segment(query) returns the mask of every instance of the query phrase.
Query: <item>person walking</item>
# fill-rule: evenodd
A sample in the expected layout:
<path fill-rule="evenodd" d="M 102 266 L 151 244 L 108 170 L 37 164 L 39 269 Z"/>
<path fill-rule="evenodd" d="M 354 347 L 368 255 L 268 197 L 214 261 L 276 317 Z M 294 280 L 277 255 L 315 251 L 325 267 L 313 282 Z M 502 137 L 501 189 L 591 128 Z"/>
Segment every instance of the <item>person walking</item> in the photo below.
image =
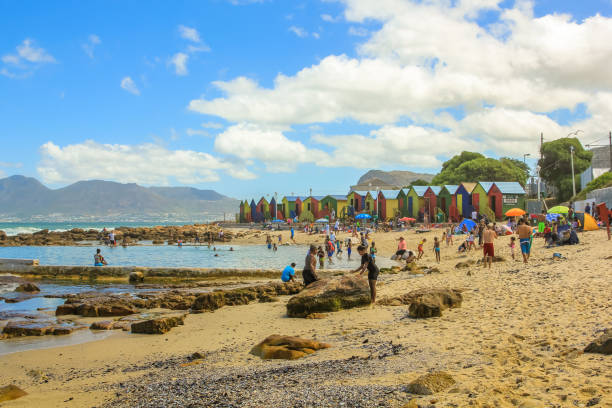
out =
<path fill-rule="evenodd" d="M 520 219 L 518 223 L 517 231 L 516 233 L 519 237 L 519 241 L 523 258 L 524 263 L 527 264 L 530 256 L 531 244 L 532 230 L 530 226 L 526 224 L 524 220 Z"/>
<path fill-rule="evenodd" d="M 489 269 L 491 269 L 491 266 L 494 255 L 494 240 L 497 236 L 493 223 L 489 223 L 487 227 L 483 233 L 483 239 L 484 243 L 483 248 L 483 256 L 484 254 L 483 263 L 483 267 L 486 267 L 488 262 Z"/>
<path fill-rule="evenodd" d="M 304 281 L 304 285 L 307 286 L 312 283 L 319 279 L 316 273 L 317 261 L 317 249 L 315 245 L 311 245 L 305 259 L 305 264 L 304 268 L 302 272 L 302 276 Z"/>
<path fill-rule="evenodd" d="M 367 269 L 368 273 L 368 281 L 370 289 L 371 298 L 370 302 L 373 306 L 376 300 L 376 287 L 377 279 L 379 274 L 379 270 L 375 263 L 374 258 L 366 252 L 366 248 L 360 245 L 357 249 L 359 254 L 361 257 L 361 265 L 352 272 L 354 273 L 358 272 L 361 276 Z"/>

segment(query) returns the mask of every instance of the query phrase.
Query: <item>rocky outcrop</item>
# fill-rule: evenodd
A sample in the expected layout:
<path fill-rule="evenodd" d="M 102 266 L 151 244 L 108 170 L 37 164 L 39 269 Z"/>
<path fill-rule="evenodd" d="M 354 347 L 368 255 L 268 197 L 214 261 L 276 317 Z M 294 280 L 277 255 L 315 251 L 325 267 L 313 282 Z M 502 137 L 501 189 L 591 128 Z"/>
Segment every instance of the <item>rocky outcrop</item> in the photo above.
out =
<path fill-rule="evenodd" d="M 2 332 L 6 338 L 32 336 L 55 335 L 64 335 L 71 334 L 73 331 L 86 328 L 86 326 L 74 324 L 71 322 L 66 322 L 47 320 L 49 321 L 36 321 L 19 320 L 15 321 L 9 321 L 3 329 Z"/>
<path fill-rule="evenodd" d="M 455 380 L 446 372 L 439 371 L 424 375 L 411 382 L 406 388 L 407 393 L 422 395 L 431 395 L 435 393 L 443 391 L 455 384 Z"/>
<path fill-rule="evenodd" d="M 287 304 L 287 315 L 290 317 L 305 317 L 313 313 L 332 312 L 350 308 L 368 305 L 370 302 L 370 295 L 369 286 L 367 280 L 362 277 L 354 275 L 346 275 L 339 278 L 322 279 L 309 285 L 302 292 L 297 295 L 292 297 Z"/>
<path fill-rule="evenodd" d="M 604 332 L 604 334 L 597 339 L 585 347 L 584 352 L 591 353 L 596 353 L 601 354 L 608 355 L 612 354 L 612 330 L 609 329 Z"/>
<path fill-rule="evenodd" d="M 115 322 L 106 320 L 104 321 L 93 322 L 90 326 L 90 330 L 112 330 Z"/>
<path fill-rule="evenodd" d="M 186 315 L 182 315 L 166 316 L 135 323 L 131 324 L 131 333 L 154 334 L 163 334 L 168 332 L 174 327 L 184 324 L 184 320 Z"/>
<path fill-rule="evenodd" d="M 288 295 L 299 293 L 303 286 L 300 282 L 288 282 L 286 283 L 272 283 L 265 285 L 229 290 L 221 290 L 202 294 L 197 297 L 193 303 L 191 309 L 195 311 L 213 311 L 224 306 L 243 305 L 256 300 L 262 300 L 266 301 L 277 296 Z"/>
<path fill-rule="evenodd" d="M 29 283 L 24 283 L 19 285 L 15 290 L 17 292 L 40 292 L 40 291 L 39 287 L 32 283 L 27 282 Z"/>
<path fill-rule="evenodd" d="M 139 312 L 137 308 L 127 297 L 123 299 L 116 297 L 103 297 L 103 296 L 85 300 L 84 302 L 74 302 L 69 298 L 65 304 L 57 307 L 55 312 L 56 316 L 67 315 L 78 315 L 86 317 L 100 317 L 125 316 Z"/>
<path fill-rule="evenodd" d="M 144 282 L 144 275 L 143 273 L 139 271 L 134 271 L 136 272 L 131 272 L 129 275 L 129 282 L 132 283 L 140 283 Z"/>
<path fill-rule="evenodd" d="M 450 289 L 425 289 L 427 290 L 413 292 L 409 295 L 411 299 L 409 309 L 409 316 L 415 318 L 424 318 L 441 316 L 443 310 L 450 308 L 460 307 L 462 302 L 462 296 L 460 290 Z"/>
<path fill-rule="evenodd" d="M 0 387 L 0 402 L 11 401 L 9 400 L 14 400 L 27 395 L 25 391 L 20 388 L 16 386 L 11 384 L 6 386 Z"/>
<path fill-rule="evenodd" d="M 277 359 L 294 360 L 314 353 L 318 350 L 332 347 L 328 344 L 296 337 L 275 335 L 271 335 L 251 349 L 250 353 L 265 359 Z"/>

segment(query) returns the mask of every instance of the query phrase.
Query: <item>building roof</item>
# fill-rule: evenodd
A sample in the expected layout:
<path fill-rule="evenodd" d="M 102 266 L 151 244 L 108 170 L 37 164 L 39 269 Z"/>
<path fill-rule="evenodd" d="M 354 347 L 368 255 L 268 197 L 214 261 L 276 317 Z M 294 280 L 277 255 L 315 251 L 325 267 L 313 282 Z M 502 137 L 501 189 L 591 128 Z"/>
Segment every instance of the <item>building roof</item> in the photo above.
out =
<path fill-rule="evenodd" d="M 444 185 L 444 188 L 446 188 L 448 192 L 452 195 L 454 195 L 459 186 L 457 185 Z"/>
<path fill-rule="evenodd" d="M 490 190 L 493 186 L 496 183 L 492 182 L 481 182 L 483 181 L 479 182 L 479 183 L 485 191 L 488 194 Z"/>
<path fill-rule="evenodd" d="M 284 199 L 286 199 L 288 201 L 295 201 L 300 197 L 298 196 L 285 196 Z"/>
<path fill-rule="evenodd" d="M 316 200 L 319 201 L 323 199 L 324 198 L 326 197 L 324 196 L 310 196 L 306 198 L 311 198 Z"/>
<path fill-rule="evenodd" d="M 411 188 L 416 192 L 419 197 L 423 196 L 429 187 L 427 186 L 412 186 Z"/>
<path fill-rule="evenodd" d="M 336 200 L 347 200 L 347 196 L 345 195 L 328 195 L 324 197 L 330 197 Z"/>
<path fill-rule="evenodd" d="M 502 194 L 525 194 L 525 191 L 521 185 L 517 182 L 494 182 L 494 183 L 498 188 Z"/>
<path fill-rule="evenodd" d="M 437 196 L 440 192 L 442 188 L 443 187 L 437 186 L 429 186 L 429 189 L 430 187 L 436 196 Z"/>
<path fill-rule="evenodd" d="M 463 185 L 467 192 L 470 193 L 473 191 L 477 184 L 478 183 L 470 182 L 465 182 L 460 184 Z"/>
<path fill-rule="evenodd" d="M 386 199 L 396 199 L 398 195 L 401 190 L 380 190 L 380 191 Z"/>

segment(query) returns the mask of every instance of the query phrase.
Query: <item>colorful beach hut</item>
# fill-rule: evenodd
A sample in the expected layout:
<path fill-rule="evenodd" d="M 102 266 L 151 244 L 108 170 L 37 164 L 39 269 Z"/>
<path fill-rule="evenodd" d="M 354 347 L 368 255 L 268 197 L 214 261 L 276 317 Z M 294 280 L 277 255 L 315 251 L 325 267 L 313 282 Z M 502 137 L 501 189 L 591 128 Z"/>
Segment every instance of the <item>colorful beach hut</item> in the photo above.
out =
<path fill-rule="evenodd" d="M 342 218 L 345 216 L 347 204 L 347 196 L 343 195 L 326 195 L 320 202 L 321 211 L 324 212 L 329 213 L 330 217 L 332 214 L 337 218 Z"/>
<path fill-rule="evenodd" d="M 365 195 L 363 200 L 364 206 L 362 209 L 362 211 L 372 215 L 376 214 L 377 210 L 377 193 L 368 191 Z"/>
<path fill-rule="evenodd" d="M 425 210 L 428 212 L 429 218 L 432 222 L 438 221 L 437 213 L 438 214 L 437 208 L 438 206 L 437 199 L 437 195 L 441 192 L 441 187 L 437 186 L 428 186 L 428 187 L 424 194 L 424 200 Z"/>
<path fill-rule="evenodd" d="M 321 210 L 320 205 L 320 201 L 325 197 L 323 196 L 311 196 L 303 200 L 302 206 L 303 204 L 303 209 L 312 213 L 315 219 L 321 218 L 320 214 Z"/>
<path fill-rule="evenodd" d="M 401 190 L 397 190 L 396 200 L 398 201 L 398 209 L 401 217 L 404 217 L 408 215 L 407 210 L 407 205 L 406 194 L 404 190 L 400 189 Z"/>
<path fill-rule="evenodd" d="M 352 189 L 347 196 L 347 204 L 351 209 L 354 212 L 358 212 L 362 210 L 363 206 L 363 197 L 361 193 L 357 191 L 353 190 Z M 347 214 L 350 215 L 355 215 L 353 214 Z"/>
<path fill-rule="evenodd" d="M 292 218 L 296 217 L 298 215 L 296 205 L 296 201 L 300 198 L 297 196 L 285 196 L 282 200 L 282 206 L 284 214 L 285 219 Z"/>
<path fill-rule="evenodd" d="M 398 197 L 398 190 L 382 190 L 378 192 L 377 203 L 377 212 L 379 219 L 384 221 L 395 217 L 400 215 Z"/>
<path fill-rule="evenodd" d="M 486 193 L 486 199 L 488 211 L 486 214 L 490 220 L 499 219 L 503 218 L 502 205 L 502 194 L 499 189 L 494 182 L 479 182 L 479 184 Z M 481 204 L 484 199 L 480 198 Z"/>
<path fill-rule="evenodd" d="M 459 186 L 457 185 L 445 185 L 441 190 L 438 196 L 438 199 L 442 209 L 442 205 L 446 209 L 447 219 L 456 222 L 461 218 L 458 210 L 456 198 L 456 192 Z"/>
<path fill-rule="evenodd" d="M 472 205 L 472 201 L 471 194 L 477 183 L 469 182 L 471 183 L 461 183 L 457 189 L 455 194 L 457 206 L 458 211 L 459 215 L 465 218 L 471 218 L 471 214 L 473 210 Z"/>
<path fill-rule="evenodd" d="M 252 199 L 250 204 L 251 214 L 251 221 L 254 222 L 260 222 L 258 221 L 257 212 L 257 206 L 254 200 L 255 199 Z"/>
<path fill-rule="evenodd" d="M 502 214 L 512 208 L 518 208 L 525 209 L 525 197 L 526 193 L 524 189 L 519 182 L 494 182 L 494 184 L 499 190 L 502 196 Z"/>
<path fill-rule="evenodd" d="M 256 208 L 256 212 L 257 218 L 256 222 L 262 222 L 269 218 L 270 217 L 270 213 L 269 204 L 265 197 L 261 197 L 261 198 L 258 202 Z"/>
<path fill-rule="evenodd" d="M 482 214 L 487 216 L 487 218 L 491 219 L 491 212 L 488 205 L 488 198 L 487 191 L 479 181 L 475 186 L 471 193 L 472 203 L 472 208 Z"/>
<path fill-rule="evenodd" d="M 252 221 L 251 214 L 251 208 L 248 201 L 246 200 L 245 199 L 243 206 L 243 213 L 244 217 L 242 222 L 246 222 L 249 223 Z"/>
<path fill-rule="evenodd" d="M 427 186 L 412 186 L 408 194 L 407 195 L 409 216 L 419 219 L 423 216 L 425 209 L 425 194 L 429 187 Z"/>

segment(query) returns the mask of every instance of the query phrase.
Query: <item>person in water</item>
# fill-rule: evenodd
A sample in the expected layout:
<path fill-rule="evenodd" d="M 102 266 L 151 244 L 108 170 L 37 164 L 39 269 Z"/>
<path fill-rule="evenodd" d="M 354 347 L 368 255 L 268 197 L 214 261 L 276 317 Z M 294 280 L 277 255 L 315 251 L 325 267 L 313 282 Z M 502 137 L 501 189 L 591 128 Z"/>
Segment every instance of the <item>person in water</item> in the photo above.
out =
<path fill-rule="evenodd" d="M 101 251 L 99 248 L 96 250 L 96 254 L 94 256 L 94 266 L 102 266 L 107 265 L 107 263 L 101 253 Z"/>

